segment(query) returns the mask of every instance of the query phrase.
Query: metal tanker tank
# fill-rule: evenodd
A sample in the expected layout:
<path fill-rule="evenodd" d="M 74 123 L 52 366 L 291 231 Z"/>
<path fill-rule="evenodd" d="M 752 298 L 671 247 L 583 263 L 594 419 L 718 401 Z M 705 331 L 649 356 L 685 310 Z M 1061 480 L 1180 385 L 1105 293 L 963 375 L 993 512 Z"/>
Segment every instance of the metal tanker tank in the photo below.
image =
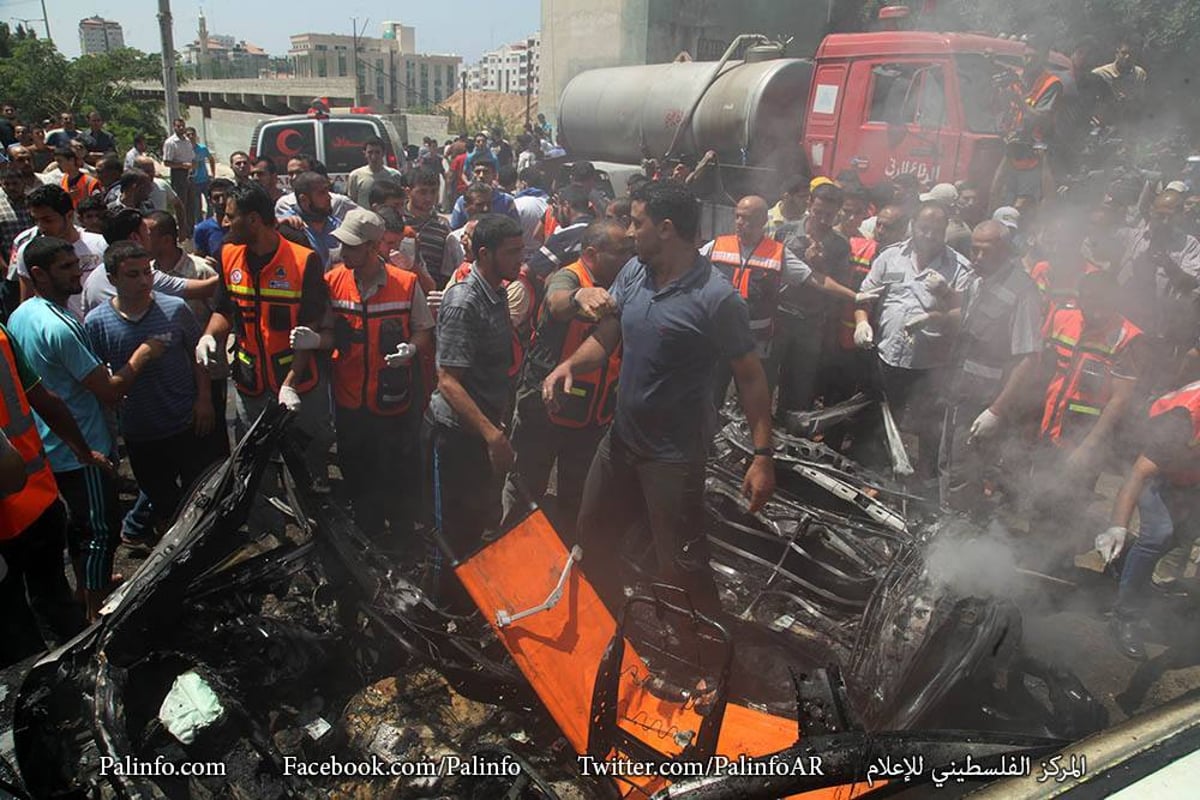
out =
<path fill-rule="evenodd" d="M 630 163 L 647 156 L 660 157 L 666 153 L 677 128 L 715 68 L 714 62 L 686 62 L 589 70 L 570 80 L 560 98 L 558 123 L 568 153 L 593 159 Z M 681 134 L 673 153 L 700 155 L 708 149 L 716 150 L 722 163 L 733 164 L 743 163 L 759 166 L 775 161 L 781 150 L 798 150 L 812 73 L 812 62 L 806 59 L 775 59 L 756 63 L 730 62 L 704 94 L 687 129 Z"/>

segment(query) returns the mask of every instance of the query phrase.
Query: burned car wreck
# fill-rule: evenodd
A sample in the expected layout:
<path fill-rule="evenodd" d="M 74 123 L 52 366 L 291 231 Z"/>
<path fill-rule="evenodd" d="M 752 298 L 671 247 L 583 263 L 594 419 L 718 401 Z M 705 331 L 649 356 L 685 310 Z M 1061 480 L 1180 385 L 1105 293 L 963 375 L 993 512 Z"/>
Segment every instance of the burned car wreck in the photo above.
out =
<path fill-rule="evenodd" d="M 361 534 L 338 503 L 309 493 L 282 408 L 265 412 L 227 460 L 196 485 L 176 521 L 141 569 L 110 598 L 99 623 L 21 670 L 3 673 L 0 796 L 44 798 L 593 797 L 774 797 L 860 782 L 871 752 L 918 755 L 931 765 L 970 755 L 982 761 L 1050 752 L 1104 726 L 1105 712 L 1074 676 L 1022 653 L 1019 612 L 1000 600 L 960 595 L 931 575 L 926 556 L 939 538 L 961 535 L 962 521 L 923 522 L 914 498 L 816 442 L 778 431 L 779 492 L 761 512 L 750 516 L 738 490 L 750 438 L 736 420 L 718 436 L 705 491 L 711 562 L 726 615 L 716 621 L 694 611 L 677 590 L 633 578 L 626 607 L 614 620 L 586 582 L 587 555 L 562 543 L 539 510 L 475 554 L 397 553 Z M 581 769 L 581 758 L 691 764 L 716 757 L 767 764 L 773 758 L 817 757 L 822 769 L 684 778 L 622 776 Z M 443 611 L 424 588 L 453 568 L 480 610 L 467 616 Z M 206 763 L 220 768 L 186 775 L 183 765 Z M 518 559 L 528 568 L 509 581 L 505 569 Z"/>

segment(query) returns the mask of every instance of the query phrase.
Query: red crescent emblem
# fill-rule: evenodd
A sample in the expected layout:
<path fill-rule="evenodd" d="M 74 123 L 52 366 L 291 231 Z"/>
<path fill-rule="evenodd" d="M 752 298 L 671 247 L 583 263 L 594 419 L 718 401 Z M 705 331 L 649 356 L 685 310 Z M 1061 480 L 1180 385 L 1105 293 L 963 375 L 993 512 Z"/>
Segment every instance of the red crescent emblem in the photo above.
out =
<path fill-rule="evenodd" d="M 284 129 L 277 135 L 276 142 L 276 148 L 284 156 L 290 157 L 298 153 L 299 149 L 288 144 L 288 140 L 293 137 L 300 138 L 300 132 L 294 129 Z"/>

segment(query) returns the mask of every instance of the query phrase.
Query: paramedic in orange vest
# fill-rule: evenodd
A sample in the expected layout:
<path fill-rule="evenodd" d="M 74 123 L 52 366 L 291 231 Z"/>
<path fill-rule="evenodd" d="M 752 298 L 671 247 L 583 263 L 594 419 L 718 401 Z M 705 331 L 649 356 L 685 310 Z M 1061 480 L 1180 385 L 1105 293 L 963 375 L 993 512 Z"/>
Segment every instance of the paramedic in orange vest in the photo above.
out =
<path fill-rule="evenodd" d="M 226 339 L 231 332 L 235 340 L 229 369 L 236 385 L 235 405 L 240 436 L 270 403 L 276 400 L 298 414 L 297 425 L 311 438 L 304 455 L 317 489 L 327 487 L 325 457 L 332 442 L 327 389 L 318 374 L 314 352 L 322 346 L 320 331 L 332 325 L 321 260 L 312 250 L 284 239 L 277 231 L 273 202 L 258 185 L 242 185 L 230 190 L 226 202 L 227 233 L 218 256 L 217 270 L 222 279 L 214 301 L 215 309 L 195 351 L 198 363 L 212 370 L 224 359 Z"/>
<path fill-rule="evenodd" d="M 1021 93 L 1022 101 L 1019 117 L 1020 132 L 1029 134 L 1035 143 L 1047 144 L 1053 141 L 1056 111 L 1064 91 L 1063 81 L 1049 70 L 1049 59 L 1051 40 L 1047 34 L 1041 33 L 1031 37 L 1024 61 L 1020 85 L 1016 89 Z"/>
<path fill-rule="evenodd" d="M 732 283 L 747 304 L 752 335 L 756 343 L 756 352 L 765 367 L 778 367 L 778 360 L 770 357 L 780 293 L 784 286 L 800 286 L 817 282 L 812 269 L 783 243 L 767 237 L 765 233 L 768 217 L 767 202 L 761 197 L 749 194 L 740 200 L 735 209 L 735 234 L 718 236 L 699 250 Z M 728 364 L 722 363 L 717 366 L 713 399 L 718 407 L 724 403 L 731 373 Z M 768 390 L 773 392 L 778 372 L 767 369 Z M 826 280 L 852 300 L 855 293 Z"/>
<path fill-rule="evenodd" d="M 73 597 L 63 569 L 63 552 L 66 542 L 67 514 L 35 423 L 33 411 L 64 441 L 82 463 L 114 472 L 106 456 L 90 450 L 67 405 L 45 387 L 5 328 L 0 325 L 0 573 L 0 636 L 0 669 L 46 648 L 33 611 L 60 642 L 74 636 L 85 626 L 83 607 Z"/>
<path fill-rule="evenodd" d="M 546 490 L 551 469 L 557 463 L 555 500 L 550 515 L 560 533 L 569 534 L 574 530 L 585 479 L 595 450 L 613 416 L 620 365 L 619 346 L 598 370 L 575 377 L 571 393 L 562 397 L 554 409 L 547 408 L 542 397 L 542 383 L 554 368 L 566 359 L 589 337 L 599 321 L 616 310 L 607 289 L 635 251 L 624 227 L 611 219 L 592 222 L 582 233 L 580 259 L 553 273 L 547 280 L 545 299 L 540 309 L 535 334 L 524 365 L 517 393 L 512 439 L 515 461 L 504 488 L 504 524 L 517 521 L 528 506 L 524 492 L 533 495 L 528 498 L 540 503 Z"/>
<path fill-rule="evenodd" d="M 1127 657 L 1139 660 L 1146 658 L 1142 629 L 1152 576 L 1158 560 L 1175 545 L 1175 541 L 1189 544 L 1196 534 L 1200 478 L 1200 381 L 1161 396 L 1152 404 L 1140 438 L 1141 449 L 1114 503 L 1108 529 L 1096 537 L 1096 548 L 1106 563 L 1111 563 L 1126 544 L 1129 524 L 1136 507 L 1139 517 L 1139 533 L 1125 557 L 1121 573 L 1111 630 L 1118 648 Z"/>
<path fill-rule="evenodd" d="M 1118 314 L 1119 290 L 1111 273 L 1097 272 L 1083 276 L 1078 282 L 1078 300 L 1052 310 L 1043 327 L 1042 368 L 1050 377 L 1044 396 L 1038 450 L 1035 456 L 1035 513 L 1031 518 L 1031 533 L 1040 536 L 1051 567 L 1058 558 L 1076 553 L 1074 536 L 1064 534 L 1079 518 L 1078 509 L 1087 504 L 1103 466 L 1112 460 L 1117 429 L 1131 405 L 1146 356 L 1142 331 Z"/>
<path fill-rule="evenodd" d="M 419 423 L 423 404 L 417 356 L 432 349 L 434 321 L 415 273 L 385 263 L 379 248 L 385 233 L 385 222 L 378 214 L 364 209 L 351 210 L 332 234 L 341 244 L 341 262 L 325 276 L 334 316 L 332 338 L 332 387 L 336 411 L 338 459 L 357 524 L 371 537 L 390 529 L 392 535 L 410 534 L 419 513 L 420 488 Z"/>

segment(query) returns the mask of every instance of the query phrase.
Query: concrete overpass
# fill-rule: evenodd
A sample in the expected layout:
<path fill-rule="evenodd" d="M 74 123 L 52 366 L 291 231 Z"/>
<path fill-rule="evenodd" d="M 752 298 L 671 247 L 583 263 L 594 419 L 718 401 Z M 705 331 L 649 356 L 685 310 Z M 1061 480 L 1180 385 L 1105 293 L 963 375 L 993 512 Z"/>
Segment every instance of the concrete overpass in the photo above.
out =
<path fill-rule="evenodd" d="M 297 79 L 283 78 L 275 80 L 251 79 L 190 80 L 179 88 L 180 104 L 206 110 L 206 117 L 212 108 L 269 115 L 282 115 L 305 112 L 314 97 L 327 97 L 331 107 L 351 107 L 354 100 L 354 77 L 321 79 Z M 164 89 L 160 82 L 132 82 L 134 95 L 145 100 L 164 102 Z"/>
<path fill-rule="evenodd" d="M 326 97 L 333 109 L 344 109 L 353 106 L 353 77 L 325 79 L 282 79 L 274 80 L 250 79 L 192 80 L 179 88 L 181 112 L 192 126 L 196 127 L 218 161 L 227 162 L 230 152 L 249 149 L 254 128 L 265 118 L 306 112 L 315 97 Z M 440 141 L 447 136 L 447 120 L 444 116 L 398 113 L 383 113 L 393 123 L 404 142 L 419 143 L 425 135 L 433 136 Z M 138 99 L 164 103 L 164 88 L 159 82 L 136 82 L 131 85 Z"/>

